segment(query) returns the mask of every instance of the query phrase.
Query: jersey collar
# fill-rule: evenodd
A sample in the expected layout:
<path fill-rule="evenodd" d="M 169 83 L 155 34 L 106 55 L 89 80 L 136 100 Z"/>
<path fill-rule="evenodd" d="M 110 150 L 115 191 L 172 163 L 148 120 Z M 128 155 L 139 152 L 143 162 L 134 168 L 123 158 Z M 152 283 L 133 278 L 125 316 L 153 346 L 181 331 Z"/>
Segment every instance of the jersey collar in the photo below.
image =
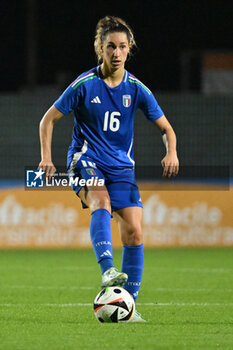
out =
<path fill-rule="evenodd" d="M 128 72 L 125 68 L 125 72 L 122 82 L 126 83 L 128 79 Z M 99 79 L 103 79 L 101 77 L 101 73 L 100 66 L 101 65 L 97 66 L 97 75 Z"/>

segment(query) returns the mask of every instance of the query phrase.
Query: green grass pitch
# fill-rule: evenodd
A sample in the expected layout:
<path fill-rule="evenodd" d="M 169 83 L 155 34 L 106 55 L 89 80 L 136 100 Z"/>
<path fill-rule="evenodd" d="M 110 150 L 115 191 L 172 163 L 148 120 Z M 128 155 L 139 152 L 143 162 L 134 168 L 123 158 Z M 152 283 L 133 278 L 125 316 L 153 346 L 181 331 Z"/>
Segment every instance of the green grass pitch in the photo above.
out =
<path fill-rule="evenodd" d="M 92 305 L 94 298 L 100 289 L 100 271 L 92 250 L 8 251 L 0 251 L 0 350 L 66 350 L 89 349 L 93 350 L 104 349 L 166 349 L 173 350 L 210 349 L 233 350 L 233 248 L 224 249 L 163 249 L 145 250 L 145 265 L 142 285 L 136 308 L 148 322 L 144 324 L 100 324 L 95 318 Z M 115 267 L 120 268 L 121 250 L 114 250 Z"/>

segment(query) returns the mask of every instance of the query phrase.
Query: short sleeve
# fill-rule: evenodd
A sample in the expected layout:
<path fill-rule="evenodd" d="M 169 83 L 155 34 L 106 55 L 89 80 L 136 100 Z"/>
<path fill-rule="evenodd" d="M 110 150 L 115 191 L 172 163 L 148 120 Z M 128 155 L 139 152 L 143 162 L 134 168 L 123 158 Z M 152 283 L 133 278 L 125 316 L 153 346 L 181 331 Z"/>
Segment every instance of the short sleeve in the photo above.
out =
<path fill-rule="evenodd" d="M 67 114 L 73 110 L 78 107 L 79 101 L 79 95 L 78 90 L 73 88 L 71 84 L 55 102 L 54 105 L 58 110 L 64 114 Z"/>
<path fill-rule="evenodd" d="M 147 90 L 141 89 L 140 103 L 139 108 L 143 111 L 145 115 L 148 120 L 153 121 L 159 118 L 164 115 L 164 114 L 157 101 L 151 91 Z"/>

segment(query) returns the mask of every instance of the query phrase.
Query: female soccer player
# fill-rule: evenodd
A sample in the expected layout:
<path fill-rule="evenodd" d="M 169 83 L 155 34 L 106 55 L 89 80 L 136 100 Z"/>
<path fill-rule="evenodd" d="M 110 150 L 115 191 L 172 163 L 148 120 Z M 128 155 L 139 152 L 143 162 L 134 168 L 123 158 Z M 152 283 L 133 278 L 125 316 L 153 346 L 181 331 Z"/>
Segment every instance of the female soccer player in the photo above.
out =
<path fill-rule="evenodd" d="M 165 177 L 175 176 L 178 172 L 178 160 L 176 150 L 176 135 L 150 90 L 134 76 L 125 69 L 125 63 L 135 43 L 134 37 L 130 28 L 122 19 L 111 16 L 107 16 L 98 22 L 96 30 L 94 46 L 100 65 L 80 75 L 64 92 L 44 116 L 40 124 L 41 153 L 42 157 L 39 168 L 52 175 L 56 170 L 52 162 L 51 151 L 51 145 L 53 126 L 64 114 L 74 111 L 75 119 L 71 146 L 69 147 L 67 163 L 69 174 L 87 180 L 93 177 L 104 180 L 105 185 L 100 189 L 94 186 L 73 186 L 75 192 L 81 200 L 84 207 L 89 207 L 91 211 L 90 236 L 97 260 L 100 265 L 102 273 L 102 287 L 117 285 L 122 286 L 129 291 L 136 301 L 141 283 L 144 262 L 142 231 L 142 205 L 138 188 L 135 179 L 133 152 L 133 133 L 135 112 L 139 107 L 143 111 L 146 117 L 158 127 L 162 134 L 167 150 L 166 156 L 162 159 L 163 173 Z M 113 264 L 111 228 L 111 213 L 118 223 L 123 245 L 122 272 L 117 271 Z M 131 322 L 145 322 L 140 314 L 136 311 Z"/>

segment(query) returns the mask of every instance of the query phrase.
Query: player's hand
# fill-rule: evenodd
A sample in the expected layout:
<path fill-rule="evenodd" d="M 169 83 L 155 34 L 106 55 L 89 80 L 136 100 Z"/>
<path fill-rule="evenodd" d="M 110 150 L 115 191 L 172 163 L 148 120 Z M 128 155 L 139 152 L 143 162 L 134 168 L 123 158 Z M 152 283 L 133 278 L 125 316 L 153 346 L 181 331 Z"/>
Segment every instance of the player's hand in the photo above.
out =
<path fill-rule="evenodd" d="M 162 159 L 161 163 L 163 167 L 163 177 L 170 178 L 171 176 L 175 176 L 178 174 L 179 168 L 179 161 L 176 152 L 172 152 L 174 153 L 167 153 L 167 155 Z"/>
<path fill-rule="evenodd" d="M 39 163 L 38 170 L 43 169 L 41 170 L 45 171 L 46 177 L 47 175 L 49 182 L 52 176 L 56 171 L 56 169 L 53 163 L 51 162 L 53 161 L 47 161 L 43 160 Z"/>

